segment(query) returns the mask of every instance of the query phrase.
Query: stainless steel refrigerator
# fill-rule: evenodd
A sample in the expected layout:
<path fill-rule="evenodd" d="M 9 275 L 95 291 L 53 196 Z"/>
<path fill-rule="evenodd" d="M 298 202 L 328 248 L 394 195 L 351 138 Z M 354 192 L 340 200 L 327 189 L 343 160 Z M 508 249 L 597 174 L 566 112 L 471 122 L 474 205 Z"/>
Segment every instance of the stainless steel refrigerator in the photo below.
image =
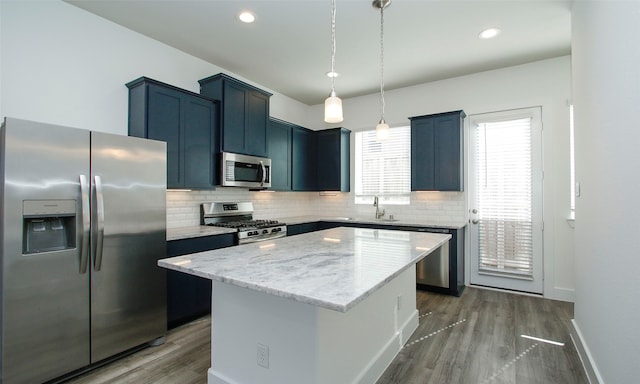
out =
<path fill-rule="evenodd" d="M 155 265 L 166 253 L 166 144 L 162 142 L 6 118 L 0 130 L 0 211 L 2 218 L 0 228 L 1 270 L 0 339 L 1 343 L 0 384 L 41 383 L 91 365 L 116 354 L 153 341 L 162 342 L 166 329 L 166 272 Z"/>

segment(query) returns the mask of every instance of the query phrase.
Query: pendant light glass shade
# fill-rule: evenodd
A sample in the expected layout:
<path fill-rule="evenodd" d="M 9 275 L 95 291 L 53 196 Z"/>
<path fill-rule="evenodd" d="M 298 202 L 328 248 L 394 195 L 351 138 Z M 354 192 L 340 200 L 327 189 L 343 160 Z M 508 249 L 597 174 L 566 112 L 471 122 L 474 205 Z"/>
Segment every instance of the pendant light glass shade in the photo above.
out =
<path fill-rule="evenodd" d="M 389 126 L 384 119 L 381 119 L 377 125 L 376 128 L 376 140 L 379 141 L 383 141 L 389 138 Z"/>
<path fill-rule="evenodd" d="M 336 9 L 335 0 L 331 0 L 331 28 L 332 42 L 331 65 L 330 77 L 331 79 L 331 92 L 329 96 L 325 101 L 324 121 L 328 123 L 339 123 L 343 121 L 342 101 L 336 94 L 334 85 L 337 74 L 335 71 L 335 55 L 336 49 L 335 26 L 335 21 Z"/>
<path fill-rule="evenodd" d="M 327 98 L 325 101 L 325 108 L 324 121 L 328 123 L 339 123 L 343 121 L 342 100 L 336 96 L 335 91 L 332 90 L 331 94 Z"/>

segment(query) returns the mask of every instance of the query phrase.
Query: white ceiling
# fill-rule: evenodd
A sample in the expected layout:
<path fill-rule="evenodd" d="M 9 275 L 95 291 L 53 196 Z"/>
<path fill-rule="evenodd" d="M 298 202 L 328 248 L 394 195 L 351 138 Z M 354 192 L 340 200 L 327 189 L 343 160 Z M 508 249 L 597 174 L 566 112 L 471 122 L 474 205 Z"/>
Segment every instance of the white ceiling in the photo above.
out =
<path fill-rule="evenodd" d="M 321 104 L 330 91 L 330 80 L 325 74 L 331 68 L 331 11 L 331 0 L 64 0 L 74 5 L 190 54 L 308 105 Z M 394 0 L 384 13 L 385 46 L 384 79 L 386 90 L 570 54 L 571 26 L 571 0 L 505 0 L 497 1 L 475 0 Z M 379 92 L 380 84 L 379 52 L 380 48 L 380 11 L 371 6 L 371 0 L 337 0 L 336 33 L 337 45 L 336 70 L 340 75 L 336 80 L 336 92 L 341 99 Z M 503 32 L 492 40 L 479 40 L 478 33 L 486 27 L 499 27 Z M 236 19 L 241 10 L 252 10 L 258 19 L 252 24 L 243 24 Z"/>

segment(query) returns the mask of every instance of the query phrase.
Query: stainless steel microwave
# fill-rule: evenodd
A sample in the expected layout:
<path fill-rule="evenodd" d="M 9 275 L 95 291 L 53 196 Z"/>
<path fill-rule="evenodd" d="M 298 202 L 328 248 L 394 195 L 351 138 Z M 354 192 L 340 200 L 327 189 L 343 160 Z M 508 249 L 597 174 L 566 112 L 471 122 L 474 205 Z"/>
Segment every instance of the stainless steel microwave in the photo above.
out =
<path fill-rule="evenodd" d="M 221 152 L 221 168 L 220 186 L 226 186 L 256 188 L 267 188 L 271 186 L 271 159 L 225 152 Z"/>

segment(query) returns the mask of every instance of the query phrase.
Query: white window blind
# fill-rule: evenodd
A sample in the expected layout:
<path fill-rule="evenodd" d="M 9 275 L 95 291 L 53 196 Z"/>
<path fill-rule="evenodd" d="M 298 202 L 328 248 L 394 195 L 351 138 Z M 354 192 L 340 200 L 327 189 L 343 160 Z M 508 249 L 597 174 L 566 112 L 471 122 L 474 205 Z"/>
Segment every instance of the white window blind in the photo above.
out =
<path fill-rule="evenodd" d="M 355 153 L 355 174 L 356 178 L 355 193 L 355 204 L 372 204 L 374 196 L 378 196 L 381 204 L 409 204 L 411 183 L 410 174 L 410 126 L 402 127 L 390 128 L 389 138 L 383 141 L 376 141 L 375 130 L 356 132 Z"/>
<path fill-rule="evenodd" d="M 479 272 L 508 275 L 529 279 L 533 279 L 532 202 L 532 162 L 531 153 L 532 139 L 531 118 L 520 119 L 479 124 L 477 134 L 476 166 L 477 178 L 479 229 Z"/>

